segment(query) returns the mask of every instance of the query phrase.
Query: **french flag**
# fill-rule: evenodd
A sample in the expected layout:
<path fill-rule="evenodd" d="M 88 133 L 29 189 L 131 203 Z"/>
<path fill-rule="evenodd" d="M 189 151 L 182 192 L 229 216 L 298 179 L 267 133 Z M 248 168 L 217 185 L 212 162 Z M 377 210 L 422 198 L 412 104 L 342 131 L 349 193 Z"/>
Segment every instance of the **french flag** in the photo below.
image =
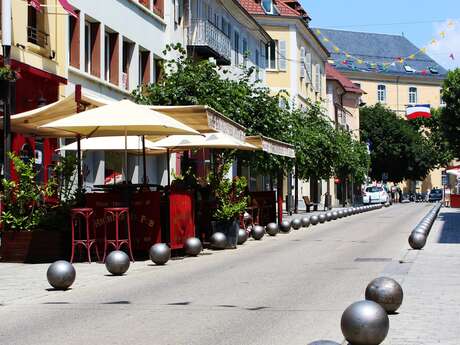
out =
<path fill-rule="evenodd" d="M 408 105 L 406 111 L 406 116 L 408 120 L 410 120 L 418 118 L 430 118 L 431 116 L 431 111 L 430 104 L 420 104 L 418 105 Z"/>

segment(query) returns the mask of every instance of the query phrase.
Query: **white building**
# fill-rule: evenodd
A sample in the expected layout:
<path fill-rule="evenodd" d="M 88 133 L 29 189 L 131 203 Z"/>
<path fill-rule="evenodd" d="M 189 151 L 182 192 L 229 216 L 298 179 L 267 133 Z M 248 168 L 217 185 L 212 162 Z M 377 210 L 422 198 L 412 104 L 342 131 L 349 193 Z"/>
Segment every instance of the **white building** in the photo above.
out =
<path fill-rule="evenodd" d="M 182 43 L 190 55 L 197 58 L 213 58 L 218 64 L 226 66 L 236 74 L 242 66 L 249 68 L 254 66 L 256 71 L 253 78 L 264 79 L 265 46 L 270 42 L 270 36 L 236 0 L 130 0 L 104 1 L 70 0 L 71 5 L 79 12 L 79 19 L 69 16 L 68 21 L 68 83 L 65 94 L 68 95 L 75 91 L 75 85 L 81 85 L 83 93 L 109 100 L 118 100 L 130 97 L 132 91 L 140 85 L 155 82 L 160 71 L 160 61 L 165 58 L 163 52 L 167 44 Z M 86 181 L 87 185 L 102 184 L 114 174 L 121 171 L 121 153 L 94 152 L 85 154 Z M 160 156 L 148 158 L 147 165 L 148 179 L 150 183 L 165 184 L 167 177 L 165 159 Z M 132 156 L 130 160 L 130 174 L 133 183 L 141 182 L 142 160 Z M 174 154 L 171 163 L 175 160 Z"/>

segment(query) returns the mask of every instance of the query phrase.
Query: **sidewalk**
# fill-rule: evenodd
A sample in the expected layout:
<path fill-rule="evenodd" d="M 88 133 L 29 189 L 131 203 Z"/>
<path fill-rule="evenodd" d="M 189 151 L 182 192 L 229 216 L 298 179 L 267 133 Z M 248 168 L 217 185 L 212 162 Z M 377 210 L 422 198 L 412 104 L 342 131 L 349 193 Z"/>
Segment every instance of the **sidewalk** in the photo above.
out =
<path fill-rule="evenodd" d="M 460 345 L 460 331 L 459 327 L 460 311 L 460 209 L 442 208 L 436 221 L 433 226 L 425 248 L 420 251 L 409 250 L 404 254 L 399 266 L 393 265 L 387 268 L 383 275 L 391 276 L 400 282 L 404 291 L 404 300 L 398 314 L 390 316 L 390 330 L 384 345 L 432 345 L 436 344 L 449 345 Z"/>

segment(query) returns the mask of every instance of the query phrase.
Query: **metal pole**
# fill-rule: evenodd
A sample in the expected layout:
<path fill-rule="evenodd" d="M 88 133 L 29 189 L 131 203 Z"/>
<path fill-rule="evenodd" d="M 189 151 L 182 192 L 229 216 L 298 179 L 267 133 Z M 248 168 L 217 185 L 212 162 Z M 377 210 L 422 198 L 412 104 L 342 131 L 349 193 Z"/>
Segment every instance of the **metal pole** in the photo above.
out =
<path fill-rule="evenodd" d="M 295 166 L 295 178 L 294 197 L 294 213 L 297 214 L 298 212 L 298 191 L 299 187 L 298 170 L 298 166 L 296 161 Z"/>
<path fill-rule="evenodd" d="M 277 194 L 278 214 L 278 223 L 281 223 L 283 219 L 283 173 L 281 172 L 279 172 L 277 178 Z"/>
<path fill-rule="evenodd" d="M 170 181 L 171 183 L 170 178 L 170 151 L 168 147 L 167 150 L 167 184 L 169 188 L 170 185 Z"/>
<path fill-rule="evenodd" d="M 78 188 L 80 191 L 83 187 L 82 169 L 81 152 L 81 136 L 77 134 L 77 180 Z M 81 85 L 77 84 L 76 86 L 75 84 L 75 91 L 76 113 L 80 113 L 82 109 L 81 108 Z"/>
<path fill-rule="evenodd" d="M 143 160 L 143 183 L 146 184 L 147 184 L 147 180 L 146 165 L 146 156 L 145 141 L 145 137 L 143 134 L 142 138 L 142 142 Z"/>
<path fill-rule="evenodd" d="M 9 155 L 8 155 L 11 150 L 11 140 L 10 119 L 12 106 L 14 101 L 15 95 L 12 91 L 13 82 L 8 81 L 7 84 L 7 93 L 4 100 L 3 119 L 3 138 L 4 142 L 3 145 L 4 153 L 3 151 L 4 167 L 4 177 L 8 180 L 11 176 Z M 3 61 L 5 66 L 9 66 L 10 64 L 12 28 L 12 21 L 11 0 L 2 0 L 2 33 L 3 55 Z"/>

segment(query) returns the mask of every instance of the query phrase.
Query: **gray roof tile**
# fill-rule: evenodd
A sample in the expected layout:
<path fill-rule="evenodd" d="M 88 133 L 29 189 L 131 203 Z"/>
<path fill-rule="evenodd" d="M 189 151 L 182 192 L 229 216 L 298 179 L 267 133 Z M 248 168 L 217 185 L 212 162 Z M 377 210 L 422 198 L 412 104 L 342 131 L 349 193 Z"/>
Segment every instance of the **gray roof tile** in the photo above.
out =
<path fill-rule="evenodd" d="M 317 28 L 312 29 L 329 51 L 331 55 L 331 59 L 335 62 L 334 67 L 341 71 L 353 71 L 372 72 L 376 71 L 384 74 L 397 75 L 419 75 L 436 79 L 444 79 L 447 74 L 446 70 L 426 54 L 422 52 L 418 53 L 419 48 L 403 36 L 384 34 L 347 31 L 318 28 L 322 34 L 330 40 L 330 42 L 324 42 L 321 36 L 316 33 Z M 355 57 L 361 59 L 367 63 L 358 64 L 355 59 L 346 57 L 342 50 Z M 406 59 L 402 64 L 398 62 L 398 58 L 406 58 L 412 54 L 416 54 L 414 59 Z M 336 53 L 333 48 L 334 45 L 341 49 L 341 52 Z M 389 62 L 396 62 L 393 64 L 385 66 L 383 65 Z"/>

